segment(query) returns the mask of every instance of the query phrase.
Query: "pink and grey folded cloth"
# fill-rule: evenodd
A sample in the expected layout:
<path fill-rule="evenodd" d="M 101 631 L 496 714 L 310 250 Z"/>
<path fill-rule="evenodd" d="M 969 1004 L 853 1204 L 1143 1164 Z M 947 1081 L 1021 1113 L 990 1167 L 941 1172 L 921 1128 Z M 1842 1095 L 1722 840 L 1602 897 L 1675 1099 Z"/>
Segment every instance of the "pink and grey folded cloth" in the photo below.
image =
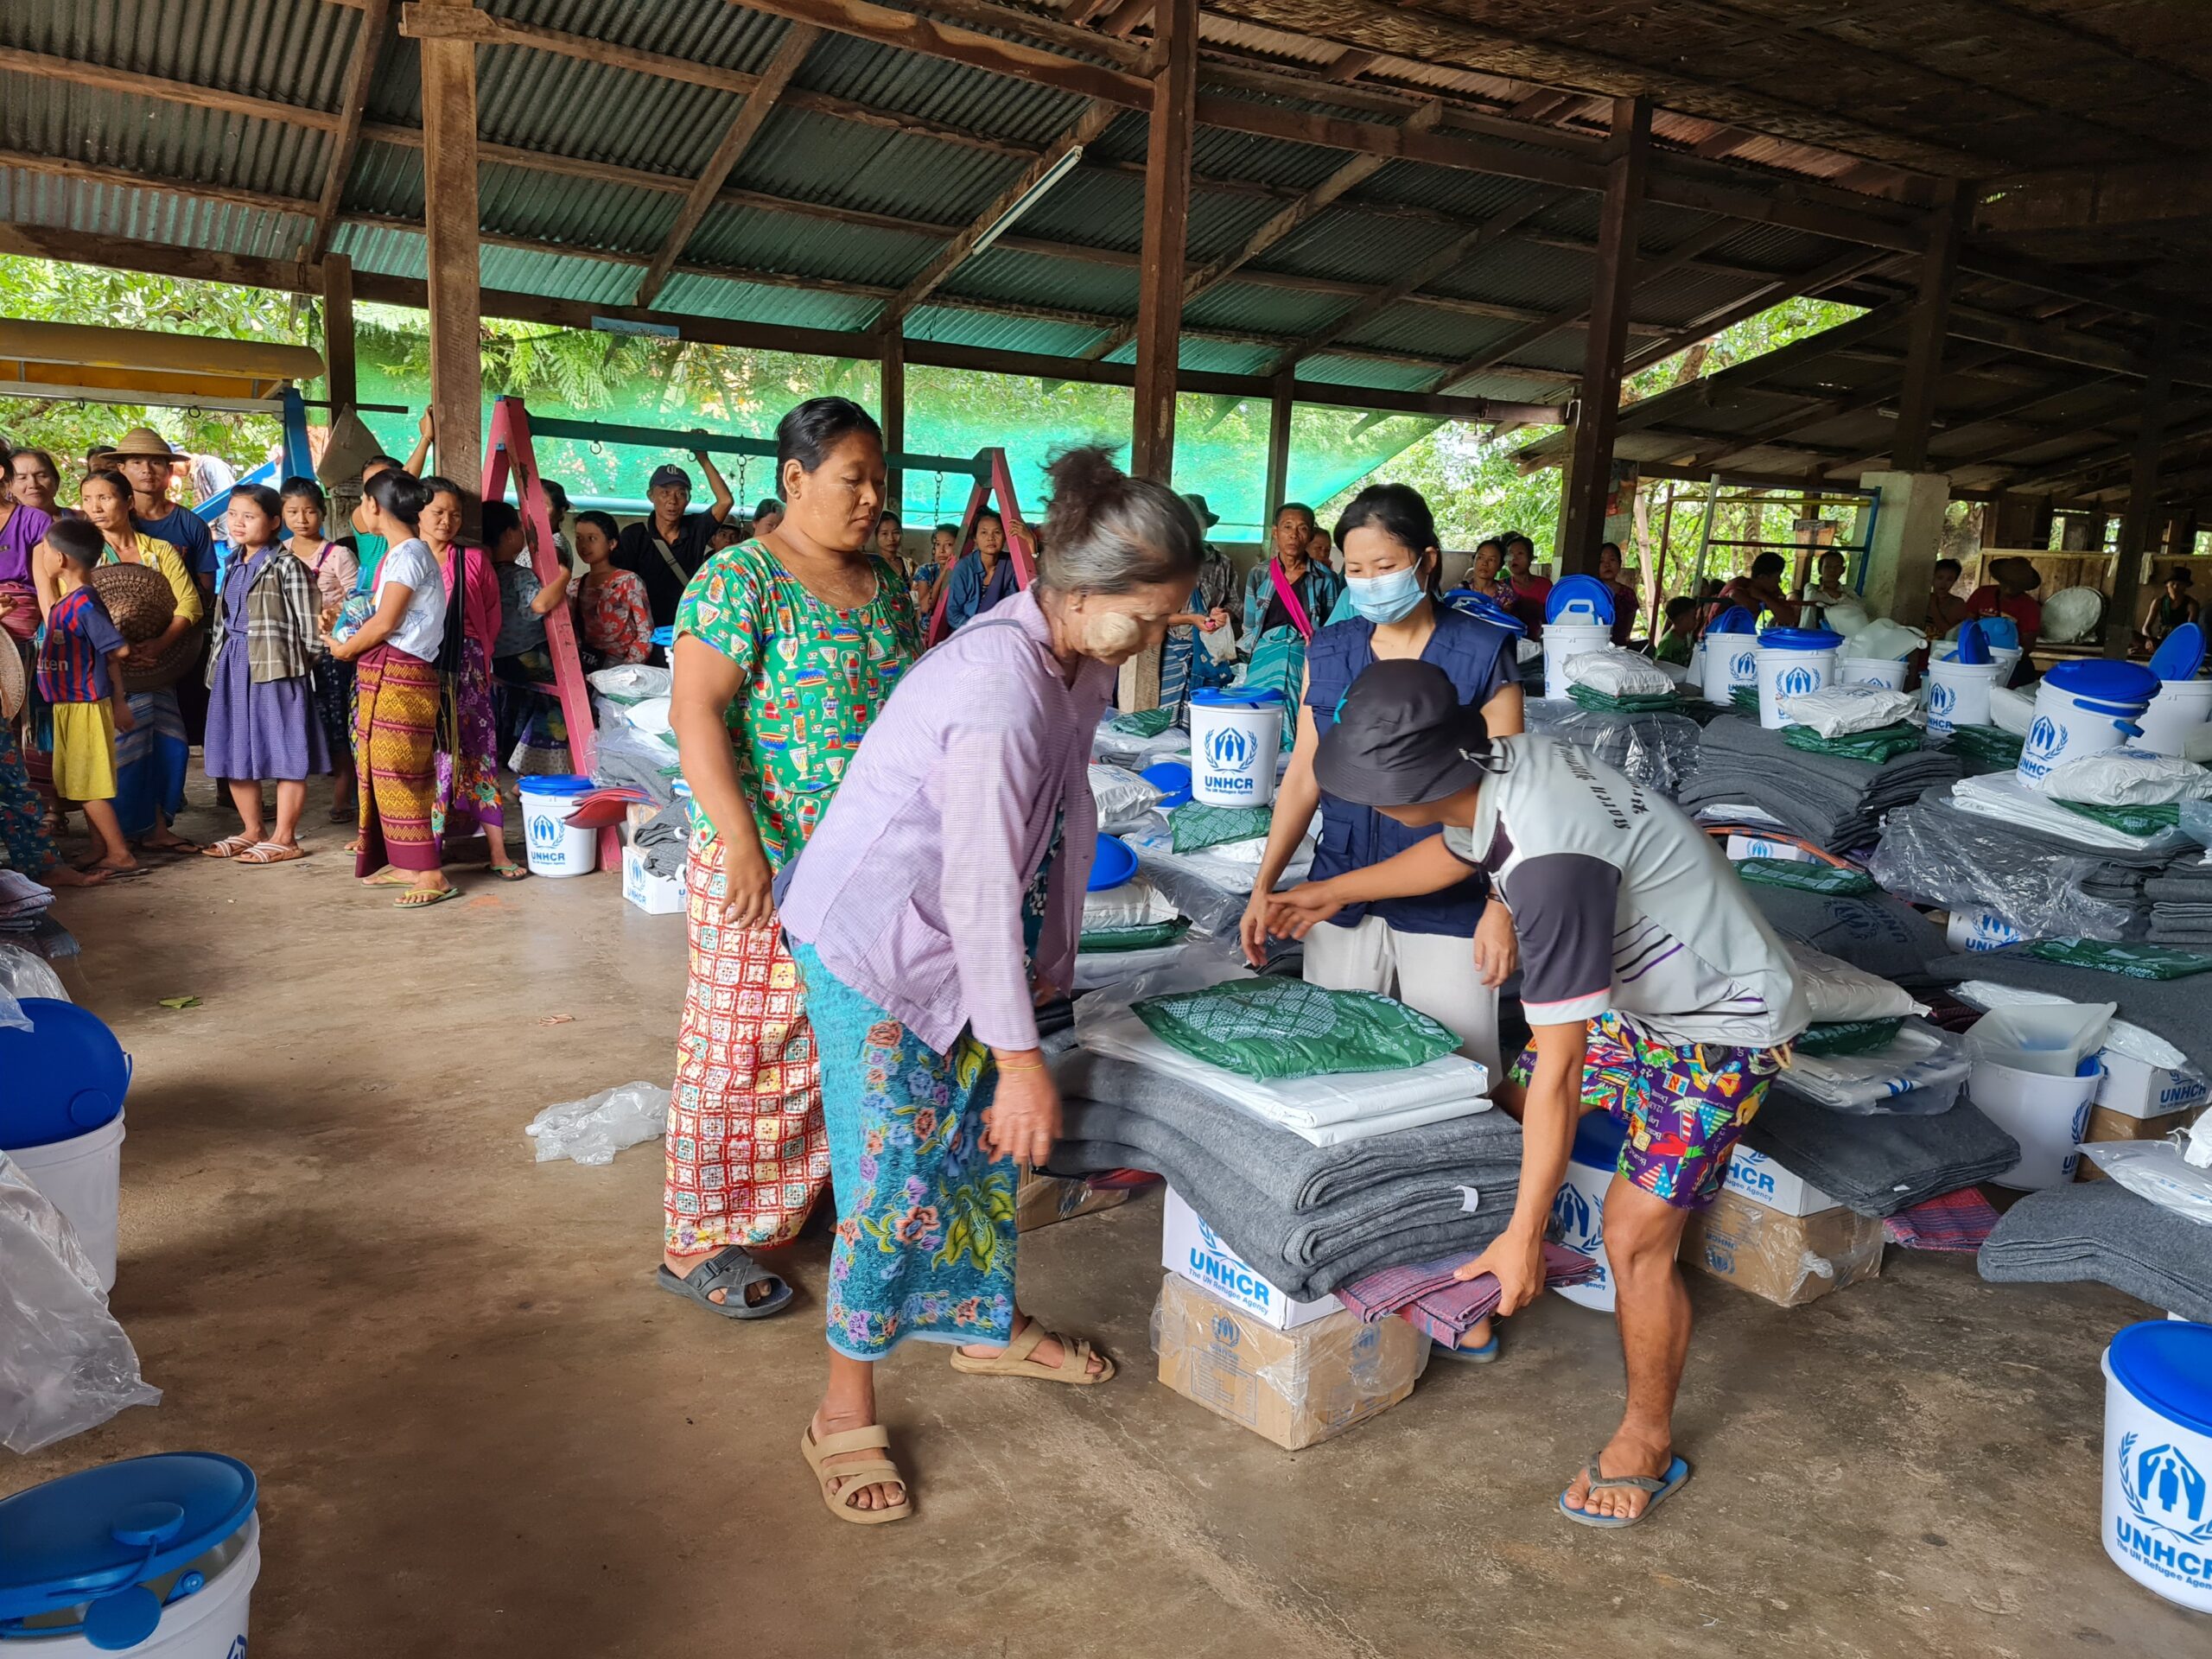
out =
<path fill-rule="evenodd" d="M 1921 1202 L 1885 1218 L 1885 1226 L 1891 1241 L 1908 1249 L 1935 1252 L 1977 1253 L 1999 1220 L 1998 1212 L 1978 1189 L 1971 1187 Z"/>
<path fill-rule="evenodd" d="M 1497 1278 L 1488 1273 L 1464 1281 L 1455 1278 L 1456 1270 L 1473 1260 L 1479 1252 L 1469 1251 L 1376 1271 L 1335 1292 L 1339 1302 L 1370 1324 L 1395 1313 L 1436 1342 L 1452 1347 L 1474 1326 L 1496 1311 L 1502 1292 Z M 1594 1277 L 1599 1268 L 1592 1259 L 1554 1243 L 1543 1245 L 1547 1286 L 1581 1284 Z"/>

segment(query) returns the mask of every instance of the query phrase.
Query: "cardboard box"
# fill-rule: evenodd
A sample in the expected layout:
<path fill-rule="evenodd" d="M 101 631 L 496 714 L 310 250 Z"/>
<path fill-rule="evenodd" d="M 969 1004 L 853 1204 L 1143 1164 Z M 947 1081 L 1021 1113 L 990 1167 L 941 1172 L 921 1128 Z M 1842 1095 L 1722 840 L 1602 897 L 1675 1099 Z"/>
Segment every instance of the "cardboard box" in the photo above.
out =
<path fill-rule="evenodd" d="M 633 846 L 625 846 L 622 855 L 622 889 L 624 899 L 651 915 L 682 913 L 685 908 L 685 891 L 681 879 L 655 875 L 647 866 L 643 851 Z"/>
<path fill-rule="evenodd" d="M 1756 858 L 1796 862 L 1816 863 L 1820 861 L 1813 854 L 1790 842 L 1732 832 L 1726 843 L 1726 855 L 1731 862 Z"/>
<path fill-rule="evenodd" d="M 1017 1230 L 1025 1232 L 1047 1224 L 1104 1211 L 1124 1204 L 1131 1195 L 1128 1188 L 1093 1189 L 1082 1180 L 1038 1175 L 1033 1173 L 1025 1174 L 1018 1189 L 1016 1201 Z"/>
<path fill-rule="evenodd" d="M 1276 1330 L 1294 1330 L 1342 1310 L 1333 1296 L 1313 1301 L 1298 1301 L 1262 1277 L 1232 1251 L 1171 1187 L 1165 1193 L 1162 1265 Z"/>
<path fill-rule="evenodd" d="M 658 815 L 659 809 L 650 804 L 630 803 L 626 805 L 622 839 L 625 847 L 634 844 L 637 832 L 648 823 Z"/>
<path fill-rule="evenodd" d="M 1838 1207 L 1838 1200 L 1799 1177 L 1770 1157 L 1754 1151 L 1740 1143 L 1736 1145 L 1725 1168 L 1724 1190 L 1790 1217 L 1803 1217 Z"/>
<path fill-rule="evenodd" d="M 2105 1071 L 2094 1102 L 2097 1108 L 2141 1120 L 2162 1119 L 2181 1111 L 2193 1112 L 2212 1098 L 2212 1086 L 2183 1071 L 2156 1065 L 2107 1048 L 2096 1056 Z M 2113 1135 L 2105 1138 L 2140 1138 Z"/>
<path fill-rule="evenodd" d="M 2177 1130 L 2187 1128 L 2202 1109 L 2195 1105 L 2156 1117 L 2140 1117 L 2099 1105 L 2092 1106 L 2082 1139 L 2083 1143 L 2162 1141 Z M 2110 1179 L 2090 1160 L 2083 1157 L 2077 1166 L 2076 1179 L 2084 1181 Z"/>
<path fill-rule="evenodd" d="M 1790 1216 L 1725 1189 L 1710 1209 L 1691 1217 L 1685 1236 L 1681 1261 L 1777 1306 L 1797 1306 L 1878 1274 L 1885 1240 L 1883 1223 L 1838 1207 L 1801 1217 Z"/>
<path fill-rule="evenodd" d="M 1370 1325 L 1344 1308 L 1292 1332 L 1281 1331 L 1171 1272 L 1165 1276 L 1154 1320 L 1160 1382 L 1186 1398 L 1290 1451 L 1335 1436 L 1408 1397 L 1428 1362 L 1429 1341 L 1403 1319 L 1390 1317 Z"/>

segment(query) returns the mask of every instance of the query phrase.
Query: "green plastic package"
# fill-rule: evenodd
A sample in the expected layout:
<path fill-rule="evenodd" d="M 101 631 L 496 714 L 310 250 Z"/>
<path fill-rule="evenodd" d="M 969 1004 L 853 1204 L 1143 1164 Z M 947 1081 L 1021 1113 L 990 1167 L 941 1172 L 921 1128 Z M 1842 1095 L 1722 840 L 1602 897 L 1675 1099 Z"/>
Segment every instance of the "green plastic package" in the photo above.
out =
<path fill-rule="evenodd" d="M 2111 805 L 2060 800 L 2056 804 L 2069 810 L 2126 834 L 2147 837 L 2179 826 L 2179 804 Z"/>
<path fill-rule="evenodd" d="M 1567 696 L 1582 709 L 1600 712 L 1634 714 L 1674 711 L 1682 700 L 1674 693 L 1612 695 L 1578 683 L 1570 685 Z"/>
<path fill-rule="evenodd" d="M 1795 1046 L 1798 1053 L 1814 1057 L 1840 1057 L 1868 1053 L 1888 1046 L 1896 1040 L 1904 1021 L 1899 1017 L 1812 1024 L 1796 1040 Z"/>
<path fill-rule="evenodd" d="M 1176 710 L 1173 706 L 1117 714 L 1109 721 L 1109 729 L 1120 735 L 1146 738 L 1156 737 L 1175 721 Z"/>
<path fill-rule="evenodd" d="M 1733 867 L 1739 878 L 1751 883 L 1842 896 L 1864 896 L 1878 892 L 1878 883 L 1863 871 L 1820 864 L 1777 859 L 1754 858 L 1735 861 Z"/>
<path fill-rule="evenodd" d="M 1172 810 L 1167 815 L 1173 836 L 1173 850 L 1178 854 L 1197 853 L 1216 846 L 1266 836 L 1272 825 L 1272 807 L 1217 807 L 1194 802 Z"/>
<path fill-rule="evenodd" d="M 1902 721 L 1889 726 L 1833 738 L 1823 737 L 1808 727 L 1793 724 L 1782 729 L 1785 744 L 1801 751 L 1865 760 L 1878 765 L 1923 747 L 1923 733 L 1916 728 Z"/>
<path fill-rule="evenodd" d="M 2145 980 L 2174 980 L 2212 971 L 2212 955 L 2146 943 L 2113 943 L 2078 939 L 2042 941 L 2024 947 L 2024 954 L 2040 960 Z"/>
<path fill-rule="evenodd" d="M 1373 993 L 1332 990 L 1279 976 L 1225 982 L 1203 989 L 1147 999 L 1133 1006 L 1137 1017 L 1161 1039 L 1198 1059 L 1251 1078 L 1269 1080 L 1396 1069 L 1421 1065 L 1454 1052 L 1459 1039 L 1439 1022 L 1394 1000 Z"/>
<path fill-rule="evenodd" d="M 1179 918 L 1173 920 L 1128 928 L 1086 931 L 1080 936 L 1078 950 L 1084 954 L 1125 952 L 1159 948 L 1175 943 L 1192 926 L 1189 918 Z"/>

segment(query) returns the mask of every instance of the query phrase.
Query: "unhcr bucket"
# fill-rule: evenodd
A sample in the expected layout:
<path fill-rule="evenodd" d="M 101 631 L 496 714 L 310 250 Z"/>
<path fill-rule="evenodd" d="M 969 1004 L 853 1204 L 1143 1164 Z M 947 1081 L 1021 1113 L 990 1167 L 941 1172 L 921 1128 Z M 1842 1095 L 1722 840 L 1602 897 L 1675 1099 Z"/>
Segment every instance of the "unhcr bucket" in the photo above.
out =
<path fill-rule="evenodd" d="M 1990 724 L 1990 696 L 1993 687 L 1999 683 L 2000 667 L 1996 663 L 1968 664 L 1952 658 L 1930 663 L 1928 674 L 1928 730 L 1933 734 L 1947 734 L 1960 727 L 1983 727 Z"/>
<path fill-rule="evenodd" d="M 2111 751 L 2141 733 L 2139 721 L 2160 687 L 2156 676 L 2141 665 L 2121 662 L 2081 660 L 2057 664 L 2046 674 L 2037 690 L 2033 716 L 2016 772 L 2022 783 L 2033 784 L 2062 763 Z"/>
<path fill-rule="evenodd" d="M 1770 628 L 1759 634 L 1757 660 L 1760 722 L 1766 729 L 1779 729 L 1789 723 L 1782 706 L 1788 698 L 1817 692 L 1835 681 L 1841 636 L 1824 630 Z"/>
<path fill-rule="evenodd" d="M 522 807 L 529 868 L 535 876 L 562 877 L 586 874 L 595 868 L 596 836 L 593 830 L 566 823 L 580 797 L 593 788 L 590 779 L 574 775 L 538 775 L 522 778 L 517 784 Z"/>
<path fill-rule="evenodd" d="M 1276 763 L 1281 741 L 1282 700 L 1281 692 L 1207 689 L 1192 693 L 1191 702 L 1192 798 L 1199 803 L 1224 806 L 1255 806 L 1270 804 L 1276 781 Z"/>
<path fill-rule="evenodd" d="M 1992 1178 L 1994 1184 L 2015 1190 L 2037 1191 L 2073 1180 L 2080 1161 L 2077 1147 L 2087 1128 L 2089 1108 L 2102 1079 L 2101 1065 L 2093 1057 L 2084 1060 L 2078 1074 L 2070 1077 L 2030 1071 L 1980 1059 L 1972 1065 L 1967 1091 L 1974 1105 L 2019 1143 L 2022 1158 L 2010 1169 Z"/>
<path fill-rule="evenodd" d="M 2120 1569 L 2143 1586 L 2197 1613 L 2212 1613 L 2212 1325 L 2170 1320 L 2138 1322 L 2118 1332 L 2101 1361 L 2107 1381 L 2101 1534 L 2107 1554 Z"/>

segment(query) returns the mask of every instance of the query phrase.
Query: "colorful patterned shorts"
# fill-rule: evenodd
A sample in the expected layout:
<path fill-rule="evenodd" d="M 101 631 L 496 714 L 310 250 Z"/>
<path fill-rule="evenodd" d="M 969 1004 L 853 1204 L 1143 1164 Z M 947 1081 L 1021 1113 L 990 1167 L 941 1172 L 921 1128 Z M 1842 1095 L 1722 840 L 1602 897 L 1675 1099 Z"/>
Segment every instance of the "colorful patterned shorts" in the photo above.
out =
<path fill-rule="evenodd" d="M 1603 1109 L 1627 1128 L 1617 1169 L 1619 1177 L 1679 1209 L 1707 1209 L 1720 1190 L 1727 1155 L 1763 1102 L 1768 1085 L 1788 1063 L 1789 1048 L 1751 1049 L 1713 1045 L 1669 1046 L 1640 1035 L 1617 1014 L 1609 1013 L 1590 1020 L 1580 1094 L 1584 1110 Z M 1536 1052 L 1531 1046 L 1510 1067 L 1509 1077 L 1525 1087 L 1533 1073 Z"/>

